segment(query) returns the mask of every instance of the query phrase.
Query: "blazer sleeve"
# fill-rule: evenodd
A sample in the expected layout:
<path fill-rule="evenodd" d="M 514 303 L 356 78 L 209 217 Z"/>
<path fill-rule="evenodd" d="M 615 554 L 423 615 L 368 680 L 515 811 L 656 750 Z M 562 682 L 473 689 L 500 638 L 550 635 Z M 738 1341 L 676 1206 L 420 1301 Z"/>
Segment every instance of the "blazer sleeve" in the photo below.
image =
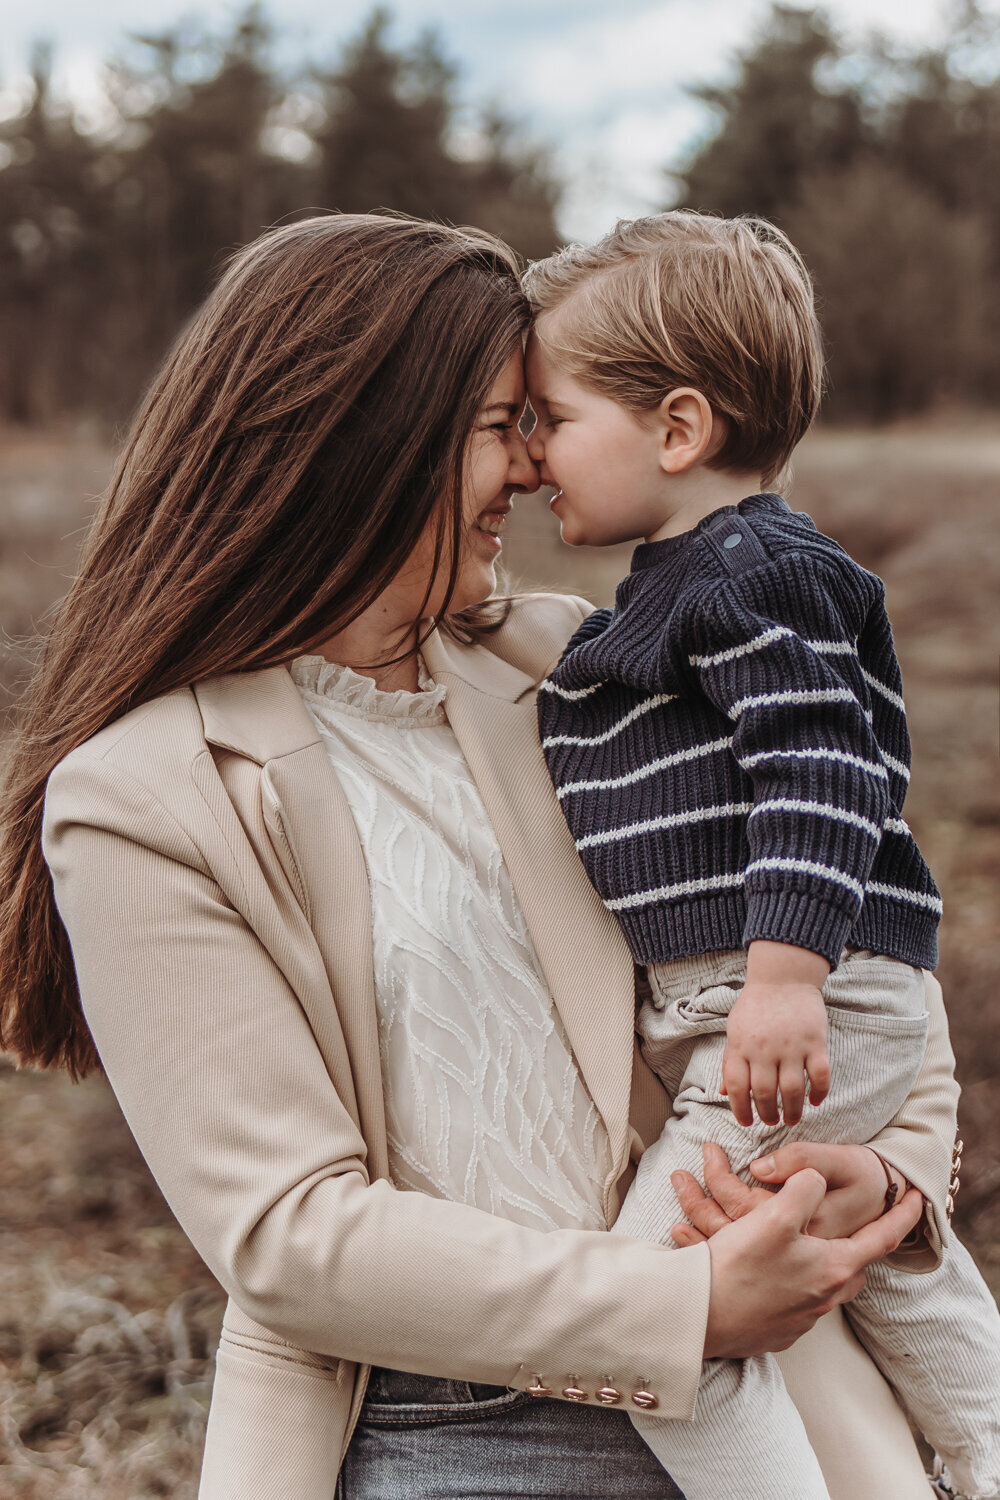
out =
<path fill-rule="evenodd" d="M 689 1418 L 696 1399 L 708 1306 L 708 1247 L 674 1250 L 589 1231 L 536 1232 L 470 1207 L 368 1180 L 363 1138 L 333 1084 L 296 994 L 294 973 L 283 973 L 212 873 L 207 831 L 198 846 L 149 789 L 116 763 L 75 751 L 50 778 L 43 841 L 61 915 L 70 938 L 86 1018 L 119 1103 L 164 1195 L 199 1253 L 243 1313 L 290 1343 L 323 1356 L 523 1389 L 538 1375 L 559 1393 L 572 1375 L 592 1393 L 610 1377 L 625 1392 L 647 1381 L 665 1416 Z M 215 827 L 212 859 L 225 858 Z"/>

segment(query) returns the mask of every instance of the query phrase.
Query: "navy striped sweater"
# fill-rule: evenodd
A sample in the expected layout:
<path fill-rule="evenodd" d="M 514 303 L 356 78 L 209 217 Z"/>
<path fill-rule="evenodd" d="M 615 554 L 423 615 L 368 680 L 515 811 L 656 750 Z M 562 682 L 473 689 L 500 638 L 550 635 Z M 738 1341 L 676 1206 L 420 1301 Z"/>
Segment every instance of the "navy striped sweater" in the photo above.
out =
<path fill-rule="evenodd" d="M 591 881 L 620 923 L 636 960 L 646 964 L 774 939 L 818 952 L 836 966 L 845 942 L 922 967 L 934 968 L 941 903 L 933 879 L 901 815 L 911 758 L 899 675 L 881 582 L 776 495 L 761 493 L 707 517 L 690 533 L 637 547 L 630 573 L 618 587 L 614 610 L 597 610 L 578 628 L 557 668 L 541 685 L 538 700 L 542 746 L 563 810 Z"/>

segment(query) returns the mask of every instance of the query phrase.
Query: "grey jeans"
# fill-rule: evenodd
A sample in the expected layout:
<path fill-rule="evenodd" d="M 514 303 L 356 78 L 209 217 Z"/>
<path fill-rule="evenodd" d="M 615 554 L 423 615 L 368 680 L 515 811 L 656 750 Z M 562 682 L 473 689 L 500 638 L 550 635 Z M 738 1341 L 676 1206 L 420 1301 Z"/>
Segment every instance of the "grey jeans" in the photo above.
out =
<path fill-rule="evenodd" d="M 626 1413 L 532 1397 L 521 1391 L 375 1369 L 338 1481 L 337 1500 L 514 1500 L 518 1497 L 551 1500 L 685 1500 L 633 1428 Z"/>

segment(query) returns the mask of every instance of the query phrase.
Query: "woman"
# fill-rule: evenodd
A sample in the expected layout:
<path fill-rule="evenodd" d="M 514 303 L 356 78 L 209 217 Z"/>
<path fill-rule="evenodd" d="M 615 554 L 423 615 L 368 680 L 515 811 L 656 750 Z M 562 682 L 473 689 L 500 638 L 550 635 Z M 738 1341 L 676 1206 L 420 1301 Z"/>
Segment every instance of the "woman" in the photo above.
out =
<path fill-rule="evenodd" d="M 916 1192 L 882 1218 L 883 1168 L 863 1147 L 781 1159 L 771 1179 L 812 1160 L 839 1190 L 802 1171 L 776 1197 L 704 1243 L 673 1251 L 587 1231 L 613 1220 L 634 1159 L 658 1132 L 669 1103 L 635 1051 L 633 971 L 615 927 L 590 889 L 552 795 L 534 730 L 533 689 L 588 606 L 554 596 L 486 606 L 510 496 L 538 483 L 516 424 L 525 400 L 519 350 L 527 316 L 509 251 L 484 234 L 380 217 L 309 219 L 266 236 L 241 254 L 177 346 L 144 405 L 54 631 L 16 739 L 5 798 L 0 943 L 5 1046 L 80 1074 L 100 1060 L 168 1201 L 232 1299 L 220 1354 L 201 1495 L 327 1497 L 339 1481 L 352 1500 L 401 1494 L 676 1495 L 624 1417 L 627 1403 L 688 1414 L 702 1358 L 784 1347 L 859 1285 L 864 1263 L 893 1249 L 918 1219 Z M 814 1367 L 790 1388 L 825 1414 L 809 1429 L 838 1493 L 853 1493 L 859 1456 L 873 1494 L 911 1496 L 923 1480 L 897 1408 L 868 1360 L 829 1318 L 812 1334 Z M 934 1041 L 907 1115 L 875 1142 L 883 1158 L 930 1199 L 914 1262 L 934 1265 L 955 1101 L 939 1002 L 932 986 Z M 818 1209 L 830 1233 L 858 1236 L 826 1242 L 800 1232 Z M 846 1436 L 853 1469 L 837 1469 Z"/>

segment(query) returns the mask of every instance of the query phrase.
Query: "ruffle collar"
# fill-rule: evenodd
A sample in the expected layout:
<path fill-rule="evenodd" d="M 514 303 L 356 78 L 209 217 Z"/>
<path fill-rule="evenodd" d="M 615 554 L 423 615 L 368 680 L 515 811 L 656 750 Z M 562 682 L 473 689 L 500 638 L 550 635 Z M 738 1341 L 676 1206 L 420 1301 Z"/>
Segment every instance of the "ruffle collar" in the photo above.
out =
<path fill-rule="evenodd" d="M 300 690 L 319 698 L 336 710 L 371 721 L 405 721 L 412 725 L 427 725 L 447 722 L 443 706 L 447 687 L 435 683 L 426 671 L 422 659 L 418 658 L 418 692 L 402 689 L 388 691 L 378 688 L 372 679 L 348 667 L 315 655 L 306 655 L 293 660 L 290 669 L 293 680 Z"/>

